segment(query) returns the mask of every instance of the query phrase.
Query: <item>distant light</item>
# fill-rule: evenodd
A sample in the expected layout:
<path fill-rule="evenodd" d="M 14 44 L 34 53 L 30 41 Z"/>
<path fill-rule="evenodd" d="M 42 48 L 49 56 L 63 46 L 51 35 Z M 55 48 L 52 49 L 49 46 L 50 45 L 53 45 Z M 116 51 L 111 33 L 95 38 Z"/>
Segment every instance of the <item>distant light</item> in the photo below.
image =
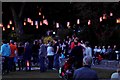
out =
<path fill-rule="evenodd" d="M 12 27 L 12 30 L 14 30 L 14 27 Z"/>
<path fill-rule="evenodd" d="M 36 29 L 38 29 L 38 25 L 36 25 Z"/>
<path fill-rule="evenodd" d="M 43 16 L 43 20 L 45 18 L 44 14 Z"/>
<path fill-rule="evenodd" d="M 103 14 L 103 19 L 107 19 L 106 14 Z"/>
<path fill-rule="evenodd" d="M 38 25 L 38 21 L 35 21 L 35 25 L 37 26 Z"/>
<path fill-rule="evenodd" d="M 5 27 L 3 27 L 3 31 L 5 31 Z"/>
<path fill-rule="evenodd" d="M 54 31 L 53 34 L 56 34 Z"/>
<path fill-rule="evenodd" d="M 80 19 L 77 19 L 77 24 L 80 24 Z"/>
<path fill-rule="evenodd" d="M 91 20 L 88 20 L 88 25 L 92 24 L 91 23 Z"/>
<path fill-rule="evenodd" d="M 56 28 L 59 28 L 59 23 L 56 23 Z"/>
<path fill-rule="evenodd" d="M 27 22 L 30 22 L 30 18 L 27 18 Z"/>
<path fill-rule="evenodd" d="M 116 23 L 120 23 L 120 18 L 118 18 L 117 20 L 116 18 Z"/>
<path fill-rule="evenodd" d="M 31 25 L 33 26 L 33 21 L 31 21 Z"/>
<path fill-rule="evenodd" d="M 42 26 L 42 21 L 40 21 L 40 26 Z"/>
<path fill-rule="evenodd" d="M 24 27 L 26 24 L 26 22 L 24 22 Z"/>
<path fill-rule="evenodd" d="M 3 24 L 0 24 L 0 27 L 3 27 Z"/>
<path fill-rule="evenodd" d="M 10 25 L 8 23 L 7 28 L 10 28 Z"/>
<path fill-rule="evenodd" d="M 26 21 L 26 19 L 23 20 Z"/>
<path fill-rule="evenodd" d="M 48 25 L 48 22 L 46 18 L 44 21 L 43 19 L 43 23 L 47 25 Z"/>
<path fill-rule="evenodd" d="M 102 17 L 100 17 L 100 22 L 102 22 Z"/>
<path fill-rule="evenodd" d="M 27 61 L 27 67 L 31 66 L 29 65 L 29 61 Z"/>
<path fill-rule="evenodd" d="M 39 12 L 39 15 L 41 15 L 41 12 Z"/>
<path fill-rule="evenodd" d="M 67 27 L 70 26 L 70 22 L 67 22 Z"/>
<path fill-rule="evenodd" d="M 113 14 L 114 13 L 110 12 L 110 16 L 113 16 Z"/>
<path fill-rule="evenodd" d="M 12 21 L 10 20 L 9 24 L 12 24 Z"/>

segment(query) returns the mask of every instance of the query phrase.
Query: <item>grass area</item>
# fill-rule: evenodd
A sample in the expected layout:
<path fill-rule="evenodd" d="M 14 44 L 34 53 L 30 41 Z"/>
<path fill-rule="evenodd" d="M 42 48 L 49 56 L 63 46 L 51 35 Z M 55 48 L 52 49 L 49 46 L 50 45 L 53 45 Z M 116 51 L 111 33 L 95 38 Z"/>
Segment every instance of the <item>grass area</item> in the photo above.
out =
<path fill-rule="evenodd" d="M 111 78 L 112 73 L 116 72 L 114 71 L 116 70 L 109 70 L 103 69 L 93 68 L 93 71 L 94 69 L 97 73 L 99 78 L 106 79 Z"/>
<path fill-rule="evenodd" d="M 59 77 L 57 72 L 56 71 L 48 70 L 47 72 L 43 73 L 42 73 L 38 70 L 36 71 L 31 71 L 25 72 L 27 71 L 22 71 L 18 72 L 20 71 L 16 72 L 12 72 L 8 75 L 4 75 L 3 78 L 52 78 L 56 79 L 57 77 L 57 80 L 58 80 Z M 107 79 L 110 78 L 112 73 L 116 71 L 112 70 L 108 70 L 102 69 L 93 68 L 93 70 L 97 71 L 98 77 L 103 79 Z M 60 78 L 59 80 L 61 80 Z"/>

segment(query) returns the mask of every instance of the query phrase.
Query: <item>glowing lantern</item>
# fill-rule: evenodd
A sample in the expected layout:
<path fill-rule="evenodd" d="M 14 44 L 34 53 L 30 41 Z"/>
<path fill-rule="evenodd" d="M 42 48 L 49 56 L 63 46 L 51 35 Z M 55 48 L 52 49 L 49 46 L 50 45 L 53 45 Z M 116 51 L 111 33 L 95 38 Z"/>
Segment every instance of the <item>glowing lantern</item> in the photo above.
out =
<path fill-rule="evenodd" d="M 92 24 L 91 23 L 91 20 L 88 20 L 88 25 Z"/>
<path fill-rule="evenodd" d="M 56 23 L 56 28 L 59 28 L 59 23 Z"/>
<path fill-rule="evenodd" d="M 120 23 L 120 18 L 118 19 L 116 19 L 116 23 Z"/>
<path fill-rule="evenodd" d="M 39 15 L 41 15 L 41 12 L 39 12 Z"/>
<path fill-rule="evenodd" d="M 0 27 L 3 27 L 3 24 L 0 24 Z"/>
<path fill-rule="evenodd" d="M 54 31 L 53 34 L 56 34 Z"/>
<path fill-rule="evenodd" d="M 40 20 L 40 26 L 42 26 L 42 22 Z"/>
<path fill-rule="evenodd" d="M 105 13 L 104 15 L 103 13 L 103 19 L 106 19 L 107 18 Z"/>
<path fill-rule="evenodd" d="M 70 26 L 70 22 L 67 22 L 67 27 Z"/>
<path fill-rule="evenodd" d="M 14 27 L 12 27 L 12 30 L 14 30 Z"/>
<path fill-rule="evenodd" d="M 30 22 L 30 18 L 27 18 L 27 22 Z"/>
<path fill-rule="evenodd" d="M 31 25 L 33 26 L 33 21 L 31 21 Z"/>
<path fill-rule="evenodd" d="M 102 17 L 100 17 L 100 22 L 102 22 Z"/>
<path fill-rule="evenodd" d="M 77 19 L 77 24 L 80 24 L 80 19 Z"/>
<path fill-rule="evenodd" d="M 10 20 L 9 24 L 12 24 L 12 21 Z"/>
<path fill-rule="evenodd" d="M 24 25 L 26 25 L 26 22 L 24 22 Z"/>
<path fill-rule="evenodd" d="M 38 29 L 38 25 L 36 25 L 36 29 Z"/>
<path fill-rule="evenodd" d="M 7 25 L 7 28 L 10 28 L 10 25 Z"/>
<path fill-rule="evenodd" d="M 44 14 L 43 16 L 43 20 L 45 18 Z"/>
<path fill-rule="evenodd" d="M 35 21 L 35 25 L 37 26 L 38 25 L 38 21 Z"/>
<path fill-rule="evenodd" d="M 110 13 L 110 16 L 113 16 L 113 13 Z"/>
<path fill-rule="evenodd" d="M 29 61 L 27 61 L 27 67 L 29 67 Z"/>
<path fill-rule="evenodd" d="M 47 25 L 48 25 L 48 22 L 46 18 L 44 21 L 43 19 L 43 23 Z"/>
<path fill-rule="evenodd" d="M 3 31 L 5 31 L 5 27 L 3 27 Z"/>

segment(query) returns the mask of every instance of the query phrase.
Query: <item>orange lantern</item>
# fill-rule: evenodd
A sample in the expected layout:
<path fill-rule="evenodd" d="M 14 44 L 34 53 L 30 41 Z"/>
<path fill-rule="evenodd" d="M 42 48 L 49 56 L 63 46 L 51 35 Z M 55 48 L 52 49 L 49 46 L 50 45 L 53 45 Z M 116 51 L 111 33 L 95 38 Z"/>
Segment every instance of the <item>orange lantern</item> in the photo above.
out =
<path fill-rule="evenodd" d="M 10 25 L 8 23 L 7 28 L 10 28 Z"/>
<path fill-rule="evenodd" d="M 12 21 L 10 20 L 9 24 L 12 24 Z"/>
<path fill-rule="evenodd" d="M 42 26 L 42 21 L 40 21 L 40 26 Z"/>
<path fill-rule="evenodd" d="M 5 27 L 3 27 L 3 31 L 5 31 Z"/>
<path fill-rule="evenodd" d="M 120 23 L 120 18 L 118 18 L 117 20 L 116 18 L 116 23 Z"/>
<path fill-rule="evenodd" d="M 24 25 L 26 25 L 26 22 L 24 22 Z"/>
<path fill-rule="evenodd" d="M 12 27 L 12 30 L 14 30 L 14 27 Z"/>
<path fill-rule="evenodd" d="M 36 25 L 36 29 L 38 29 L 38 25 Z"/>
<path fill-rule="evenodd" d="M 48 22 L 46 18 L 44 21 L 43 19 L 43 23 L 47 25 L 48 25 Z"/>
<path fill-rule="evenodd" d="M 41 15 L 41 12 L 39 12 L 39 15 Z"/>

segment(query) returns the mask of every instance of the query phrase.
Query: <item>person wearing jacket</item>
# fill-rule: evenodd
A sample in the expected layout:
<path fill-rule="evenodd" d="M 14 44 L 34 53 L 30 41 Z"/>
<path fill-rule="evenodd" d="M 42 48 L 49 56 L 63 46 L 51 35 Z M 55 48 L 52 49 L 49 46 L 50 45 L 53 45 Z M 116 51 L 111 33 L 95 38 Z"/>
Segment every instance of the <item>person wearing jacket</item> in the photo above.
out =
<path fill-rule="evenodd" d="M 8 71 L 7 72 L 8 74 L 10 70 L 9 65 L 10 67 L 9 62 L 9 56 L 11 55 L 11 51 L 10 47 L 7 43 L 6 40 L 3 40 L 2 43 L 0 55 L 1 55 L 4 59 L 5 57 L 4 62 L 2 65 L 3 67 L 2 68 L 2 72 Z"/>

